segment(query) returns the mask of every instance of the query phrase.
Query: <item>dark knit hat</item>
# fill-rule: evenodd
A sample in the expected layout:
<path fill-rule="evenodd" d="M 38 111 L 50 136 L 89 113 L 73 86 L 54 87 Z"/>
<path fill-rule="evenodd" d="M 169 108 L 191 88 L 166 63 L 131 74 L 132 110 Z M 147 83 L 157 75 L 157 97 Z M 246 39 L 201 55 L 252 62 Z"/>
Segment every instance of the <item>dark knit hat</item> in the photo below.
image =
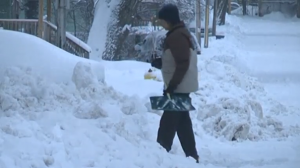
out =
<path fill-rule="evenodd" d="M 159 10 L 158 15 L 158 19 L 164 20 L 165 21 L 173 25 L 175 25 L 179 23 L 180 23 L 179 11 L 176 5 L 172 4 L 167 4 L 165 5 Z"/>

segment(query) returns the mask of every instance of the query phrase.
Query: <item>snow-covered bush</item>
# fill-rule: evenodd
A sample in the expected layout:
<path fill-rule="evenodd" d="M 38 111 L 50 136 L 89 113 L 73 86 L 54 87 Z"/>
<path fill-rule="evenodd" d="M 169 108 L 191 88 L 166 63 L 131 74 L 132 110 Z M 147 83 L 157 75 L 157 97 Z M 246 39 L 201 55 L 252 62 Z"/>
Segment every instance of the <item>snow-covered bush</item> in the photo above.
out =
<path fill-rule="evenodd" d="M 150 32 L 144 39 L 142 43 L 136 45 L 135 48 L 139 53 L 139 59 L 147 62 L 151 61 L 153 55 L 156 54 L 155 56 L 157 57 L 161 57 L 163 53 L 163 46 L 164 40 L 166 36 L 167 31 L 165 30 L 162 30 L 158 31 Z M 191 33 L 193 37 L 193 42 L 194 44 L 197 48 L 198 53 L 201 51 L 200 48 L 199 44 L 194 34 L 195 33 Z"/>

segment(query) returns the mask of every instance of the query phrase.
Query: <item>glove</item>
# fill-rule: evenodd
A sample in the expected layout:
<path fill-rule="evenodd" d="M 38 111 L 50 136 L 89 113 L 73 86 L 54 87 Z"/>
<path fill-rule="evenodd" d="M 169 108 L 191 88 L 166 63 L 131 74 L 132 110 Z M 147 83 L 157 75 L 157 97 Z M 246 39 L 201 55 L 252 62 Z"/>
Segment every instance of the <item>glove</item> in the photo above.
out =
<path fill-rule="evenodd" d="M 161 69 L 162 67 L 162 59 L 161 58 L 157 58 L 155 59 L 151 62 L 151 66 L 157 68 L 157 69 Z"/>
<path fill-rule="evenodd" d="M 170 85 L 167 87 L 168 88 L 163 91 L 163 95 L 166 96 L 167 94 L 171 94 L 169 95 L 173 94 L 176 89 L 176 86 Z"/>

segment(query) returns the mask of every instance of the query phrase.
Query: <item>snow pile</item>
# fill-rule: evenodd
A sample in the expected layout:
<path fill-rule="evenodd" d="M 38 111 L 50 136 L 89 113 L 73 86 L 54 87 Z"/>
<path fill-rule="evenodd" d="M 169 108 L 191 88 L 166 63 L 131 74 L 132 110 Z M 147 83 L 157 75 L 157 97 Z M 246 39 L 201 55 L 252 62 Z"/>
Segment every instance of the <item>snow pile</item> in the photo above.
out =
<path fill-rule="evenodd" d="M 81 119 L 95 119 L 109 116 L 107 109 L 103 108 L 107 102 L 118 104 L 121 110 L 124 114 L 133 114 L 139 111 L 146 111 L 134 104 L 139 101 L 136 98 L 123 96 L 119 93 L 115 92 L 112 88 L 108 87 L 103 83 L 97 81 L 97 77 L 93 73 L 89 64 L 81 62 L 78 62 L 74 69 L 72 78 L 74 83 L 58 85 L 54 83 L 49 84 L 45 78 L 40 77 L 29 68 L 15 67 L 7 68 L 3 75 L 4 75 L 4 79 L 1 83 L 0 110 L 8 114 L 16 112 L 27 115 L 28 114 L 33 114 L 27 112 L 39 112 L 61 110 L 68 110 L 72 109 L 74 116 Z"/>
<path fill-rule="evenodd" d="M 214 60 L 210 60 L 203 63 L 201 67 L 205 67 L 201 72 L 200 91 L 194 95 L 194 104 L 198 106 L 198 119 L 203 123 L 203 127 L 207 132 L 216 137 L 224 137 L 228 140 L 244 140 L 242 139 L 256 140 L 272 138 L 282 138 L 294 135 L 300 133 L 300 128 L 296 126 L 286 126 L 273 115 L 276 114 L 288 113 L 288 109 L 276 101 L 269 98 L 261 84 L 256 80 L 239 72 L 230 65 Z"/>
<path fill-rule="evenodd" d="M 282 13 L 283 12 L 271 12 L 271 13 L 264 15 L 263 19 L 268 20 L 279 21 L 283 21 L 287 19 L 291 19 L 292 17 L 291 15 Z M 293 16 L 295 21 L 297 21 L 297 17 L 296 19 L 295 15 Z"/>
<path fill-rule="evenodd" d="M 0 81 L 0 149 L 1 155 L 0 162 L 1 168 L 16 167 L 33 167 L 46 168 L 51 166 L 56 167 L 120 167 L 125 163 L 130 167 L 138 167 L 142 166 L 151 168 L 156 167 L 163 168 L 167 166 L 173 167 L 178 166 L 185 168 L 198 167 L 198 165 L 181 155 L 167 154 L 155 141 L 156 131 L 158 116 L 150 113 L 146 113 L 147 109 L 137 96 L 125 96 L 117 92 L 112 88 L 107 86 L 103 83 L 98 81 L 96 75 L 92 73 L 90 65 L 79 61 L 74 68 L 72 78 L 74 83 L 66 84 L 48 83 L 44 77 L 41 77 L 29 68 L 15 67 L 7 68 L 3 75 L 5 79 Z M 145 162 L 145 158 L 152 161 L 150 162 Z"/>

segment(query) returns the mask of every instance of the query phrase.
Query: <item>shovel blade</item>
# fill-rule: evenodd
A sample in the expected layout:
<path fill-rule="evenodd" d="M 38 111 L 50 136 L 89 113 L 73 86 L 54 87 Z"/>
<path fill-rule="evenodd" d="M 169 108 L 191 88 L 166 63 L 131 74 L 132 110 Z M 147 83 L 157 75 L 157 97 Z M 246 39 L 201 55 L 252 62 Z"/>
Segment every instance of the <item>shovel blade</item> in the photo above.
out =
<path fill-rule="evenodd" d="M 154 110 L 174 111 L 191 111 L 195 110 L 195 108 L 192 104 L 191 98 L 187 96 L 184 96 L 175 95 L 171 96 L 171 100 L 168 96 L 151 96 L 150 98 L 151 108 Z"/>

